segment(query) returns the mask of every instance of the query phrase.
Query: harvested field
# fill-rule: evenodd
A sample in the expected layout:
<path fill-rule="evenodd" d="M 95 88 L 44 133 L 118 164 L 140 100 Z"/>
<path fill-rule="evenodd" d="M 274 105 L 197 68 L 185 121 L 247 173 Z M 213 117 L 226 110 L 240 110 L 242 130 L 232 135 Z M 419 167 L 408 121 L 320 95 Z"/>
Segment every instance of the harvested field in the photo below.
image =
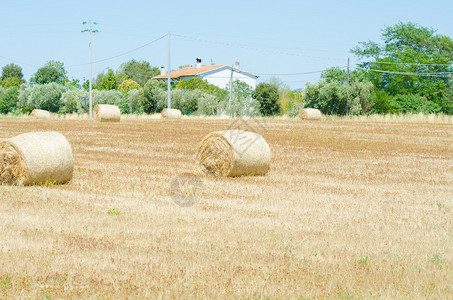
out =
<path fill-rule="evenodd" d="M 264 176 L 229 178 L 203 177 L 204 191 L 200 201 L 192 207 L 180 207 L 169 196 L 169 183 L 175 175 L 197 170 L 195 156 L 198 143 L 210 132 L 228 129 L 232 121 L 211 119 L 147 120 L 126 120 L 116 123 L 102 123 L 83 120 L 50 120 L 13 119 L 0 121 L 0 140 L 31 131 L 56 131 L 62 133 L 71 144 L 74 160 L 73 180 L 66 185 L 0 186 L 0 298 L 196 298 L 396 298 L 453 298 L 453 124 L 385 123 L 334 121 L 267 120 L 259 124 L 254 121 L 232 122 L 245 130 L 253 128 L 268 142 L 272 153 L 270 171 Z"/>

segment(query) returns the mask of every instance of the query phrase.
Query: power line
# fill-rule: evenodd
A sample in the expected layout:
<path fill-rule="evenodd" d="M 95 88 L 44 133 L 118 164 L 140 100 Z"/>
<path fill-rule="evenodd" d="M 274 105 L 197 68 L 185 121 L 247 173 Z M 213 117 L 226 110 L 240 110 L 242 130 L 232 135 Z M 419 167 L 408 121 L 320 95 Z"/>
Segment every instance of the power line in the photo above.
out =
<path fill-rule="evenodd" d="M 209 40 L 192 37 L 177 34 L 173 34 L 171 35 L 185 39 L 187 39 L 208 43 L 222 45 L 232 47 L 236 47 L 245 49 L 271 53 L 302 57 L 311 58 L 321 59 L 334 60 L 340 60 L 337 58 L 333 58 L 321 57 L 304 55 L 296 53 L 294 53 L 279 51 L 272 50 L 261 48 L 233 44 L 229 43 L 213 41 Z"/>
<path fill-rule="evenodd" d="M 382 73 L 399 75 L 418 76 L 435 77 L 439 77 L 452 76 L 453 74 L 453 72 L 447 72 L 427 73 L 421 73 L 407 72 L 389 71 L 383 70 L 367 69 L 359 67 L 355 67 L 358 69 L 362 69 L 360 70 L 375 72 Z"/>
<path fill-rule="evenodd" d="M 168 35 L 166 34 L 156 39 L 141 46 L 128 51 L 122 53 L 111 57 L 102 59 L 95 61 L 91 62 L 94 63 L 92 64 L 102 62 L 116 58 L 130 53 L 143 48 L 162 39 Z M 88 64 L 84 63 L 86 64 L 80 64 L 68 66 L 67 67 L 83 66 Z"/>
<path fill-rule="evenodd" d="M 38 67 L 38 66 L 31 64 L 15 60 L 2 56 L 0 56 L 0 58 L 2 58 L 9 61 L 21 64 L 30 66 L 34 67 Z"/>
<path fill-rule="evenodd" d="M 253 72 L 251 73 L 259 75 L 274 76 L 285 76 L 302 75 L 313 74 L 317 73 L 321 73 L 325 71 L 326 70 L 322 70 L 320 71 L 314 71 L 298 73 L 264 73 Z M 347 66 L 341 66 L 343 67 L 338 67 L 341 69 L 347 68 Z"/>
<path fill-rule="evenodd" d="M 377 64 L 384 64 L 401 65 L 410 65 L 427 66 L 453 66 L 453 64 L 433 64 L 429 63 L 425 64 L 417 63 L 397 62 L 364 62 L 362 63 Z"/>

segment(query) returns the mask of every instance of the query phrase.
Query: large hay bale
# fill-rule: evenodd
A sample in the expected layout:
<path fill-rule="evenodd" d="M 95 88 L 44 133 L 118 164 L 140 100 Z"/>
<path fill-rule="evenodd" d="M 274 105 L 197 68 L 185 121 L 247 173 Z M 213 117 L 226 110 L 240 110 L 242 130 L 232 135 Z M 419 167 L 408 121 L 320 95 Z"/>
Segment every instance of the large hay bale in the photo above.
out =
<path fill-rule="evenodd" d="M 203 139 L 198 149 L 196 157 L 199 164 L 204 172 L 218 177 L 225 176 L 229 177 L 246 175 L 265 175 L 268 171 L 270 167 L 270 149 L 267 143 L 262 136 L 256 133 L 236 129 L 238 130 L 228 130 L 216 132 L 212 132 Z"/>
<path fill-rule="evenodd" d="M 68 141 L 62 134 L 55 132 L 29 132 L 6 140 L 0 141 L 0 184 L 8 184 L 25 185 L 47 183 L 64 183 L 68 181 L 72 178 L 73 170 L 73 159 L 71 147 Z"/>
<path fill-rule="evenodd" d="M 321 120 L 322 118 L 322 114 L 318 109 L 308 108 L 303 108 L 305 109 L 301 109 L 299 113 L 299 118 L 303 120 Z"/>
<path fill-rule="evenodd" d="M 162 118 L 175 119 L 180 119 L 182 114 L 181 115 L 181 111 L 177 109 L 170 109 L 164 108 L 162 112 L 161 111 L 161 116 Z"/>
<path fill-rule="evenodd" d="M 30 116 L 36 119 L 41 119 L 46 120 L 50 119 L 50 113 L 48 111 L 39 109 L 35 109 L 31 112 Z"/>
<path fill-rule="evenodd" d="M 121 113 L 119 107 L 115 105 L 103 104 L 98 104 L 94 106 L 93 113 L 94 118 L 96 121 L 105 122 L 119 122 L 121 117 Z"/>

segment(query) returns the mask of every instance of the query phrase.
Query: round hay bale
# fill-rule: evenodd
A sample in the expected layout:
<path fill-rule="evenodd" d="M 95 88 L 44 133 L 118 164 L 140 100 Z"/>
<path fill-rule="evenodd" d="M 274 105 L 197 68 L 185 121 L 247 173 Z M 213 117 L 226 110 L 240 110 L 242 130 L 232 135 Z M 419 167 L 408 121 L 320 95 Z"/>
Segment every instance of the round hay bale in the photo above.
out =
<path fill-rule="evenodd" d="M 73 159 L 71 147 L 68 141 L 62 134 L 55 132 L 29 132 L 6 140 L 0 141 L 0 184 L 27 185 L 33 184 L 50 183 L 56 184 L 68 182 L 72 177 L 73 171 Z"/>
<path fill-rule="evenodd" d="M 31 112 L 30 116 L 36 119 L 41 119 L 46 120 L 50 119 L 50 113 L 48 111 L 39 109 L 35 109 Z"/>
<path fill-rule="evenodd" d="M 93 110 L 93 114 L 94 118 L 96 121 L 105 122 L 119 122 L 121 117 L 121 113 L 119 107 L 115 105 L 103 104 L 98 104 L 94 106 Z"/>
<path fill-rule="evenodd" d="M 206 136 L 202 141 L 198 149 L 196 157 L 204 173 L 213 175 L 217 177 L 222 177 L 227 176 L 229 177 L 251 175 L 265 175 L 270 168 L 270 149 L 267 143 L 262 136 L 256 133 L 240 130 L 224 130 L 226 131 L 213 132 Z"/>
<path fill-rule="evenodd" d="M 301 109 L 299 113 L 299 118 L 303 120 L 321 120 L 322 118 L 322 114 L 318 109 L 308 108 L 303 108 L 305 109 Z"/>
<path fill-rule="evenodd" d="M 180 119 L 182 114 L 181 115 L 181 111 L 177 109 L 170 109 L 164 108 L 161 113 L 161 117 L 163 118 L 174 119 Z"/>

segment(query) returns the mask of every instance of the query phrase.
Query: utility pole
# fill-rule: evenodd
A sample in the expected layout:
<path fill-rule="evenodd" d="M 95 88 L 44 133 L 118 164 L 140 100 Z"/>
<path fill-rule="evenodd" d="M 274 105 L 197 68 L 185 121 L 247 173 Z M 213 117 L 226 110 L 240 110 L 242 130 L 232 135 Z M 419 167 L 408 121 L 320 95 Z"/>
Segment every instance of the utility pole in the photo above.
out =
<path fill-rule="evenodd" d="M 170 109 L 171 107 L 171 81 L 170 70 L 171 72 L 170 66 L 171 62 L 170 55 L 170 37 L 171 35 L 169 31 L 168 34 L 168 60 L 167 79 L 167 108 Z"/>
<path fill-rule="evenodd" d="M 347 65 L 347 81 L 348 91 L 349 91 L 349 70 L 350 60 L 348 56 Z M 346 116 L 348 116 L 348 107 L 349 93 L 350 92 L 348 92 L 346 102 Z"/>
<path fill-rule="evenodd" d="M 230 88 L 228 109 L 230 115 L 232 116 L 231 109 L 232 92 L 233 76 L 233 65 L 232 65 L 230 80 Z"/>
<path fill-rule="evenodd" d="M 91 25 L 91 20 L 87 21 L 89 22 L 84 21 L 83 23 L 84 25 L 88 23 L 89 28 L 82 31 L 83 32 L 89 32 L 89 118 L 92 119 L 92 60 L 91 41 L 91 34 L 99 31 L 97 30 L 92 30 Z M 94 22 L 92 23 L 95 25 L 98 23 Z"/>

